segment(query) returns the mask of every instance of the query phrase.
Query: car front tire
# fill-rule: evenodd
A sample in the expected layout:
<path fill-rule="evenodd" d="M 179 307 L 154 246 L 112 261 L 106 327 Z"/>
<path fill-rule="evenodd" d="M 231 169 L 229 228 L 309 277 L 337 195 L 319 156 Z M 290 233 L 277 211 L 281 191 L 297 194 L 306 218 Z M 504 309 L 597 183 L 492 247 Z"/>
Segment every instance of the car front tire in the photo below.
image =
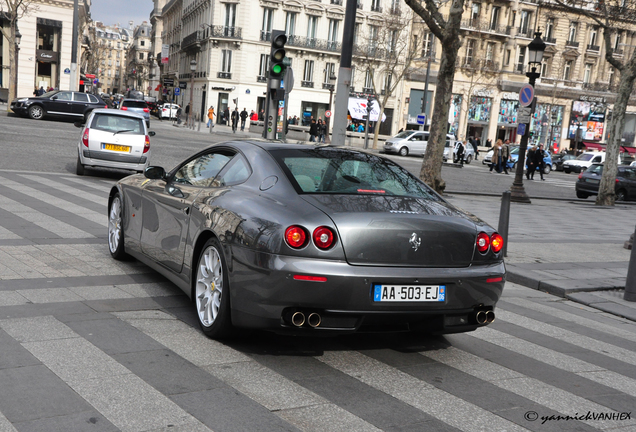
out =
<path fill-rule="evenodd" d="M 550 173 L 552 169 L 550 165 L 548 164 L 546 164 L 543 171 L 545 175 L 546 174 L 550 174 Z"/>
<path fill-rule="evenodd" d="M 470 164 L 472 161 L 472 155 L 468 155 L 465 161 L 466 164 Z"/>
<path fill-rule="evenodd" d="M 569 168 L 564 168 L 563 171 L 567 174 L 569 174 L 571 171 L 571 169 Z"/>
<path fill-rule="evenodd" d="M 32 105 L 28 110 L 28 114 L 31 119 L 37 120 L 41 120 L 44 116 L 44 108 L 38 105 Z"/>
<path fill-rule="evenodd" d="M 123 205 L 121 197 L 119 193 L 116 193 L 110 204 L 108 216 L 108 241 L 109 251 L 112 257 L 117 260 L 125 260 L 127 257 L 124 246 L 123 217 Z"/>
<path fill-rule="evenodd" d="M 400 156 L 407 157 L 409 153 L 409 151 L 407 147 L 401 147 L 399 151 Z"/>
<path fill-rule="evenodd" d="M 580 191 L 576 191 L 576 194 L 577 198 L 583 199 L 587 199 L 589 196 L 589 194 Z"/>
<path fill-rule="evenodd" d="M 85 168 L 81 161 L 79 154 L 77 158 L 76 169 L 76 175 L 81 176 L 83 176 L 85 173 Z"/>
<path fill-rule="evenodd" d="M 205 335 L 211 338 L 221 338 L 229 336 L 233 329 L 231 324 L 229 290 L 229 283 L 227 267 L 220 243 L 213 237 L 206 242 L 198 259 L 196 274 L 194 293 L 195 312 L 201 329 Z"/>
<path fill-rule="evenodd" d="M 627 197 L 627 194 L 625 190 L 623 189 L 621 189 L 616 192 L 616 201 L 626 201 Z"/>

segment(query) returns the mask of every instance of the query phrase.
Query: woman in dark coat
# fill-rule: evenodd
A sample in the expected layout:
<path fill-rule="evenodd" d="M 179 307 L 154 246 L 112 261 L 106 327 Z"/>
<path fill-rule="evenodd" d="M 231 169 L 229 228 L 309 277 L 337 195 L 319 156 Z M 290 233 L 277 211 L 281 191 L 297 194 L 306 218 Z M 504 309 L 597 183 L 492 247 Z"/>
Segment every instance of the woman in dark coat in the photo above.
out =
<path fill-rule="evenodd" d="M 312 119 L 310 125 L 309 131 L 310 137 L 310 142 L 316 142 L 316 138 L 318 135 L 318 125 L 315 120 L 316 119 Z"/>

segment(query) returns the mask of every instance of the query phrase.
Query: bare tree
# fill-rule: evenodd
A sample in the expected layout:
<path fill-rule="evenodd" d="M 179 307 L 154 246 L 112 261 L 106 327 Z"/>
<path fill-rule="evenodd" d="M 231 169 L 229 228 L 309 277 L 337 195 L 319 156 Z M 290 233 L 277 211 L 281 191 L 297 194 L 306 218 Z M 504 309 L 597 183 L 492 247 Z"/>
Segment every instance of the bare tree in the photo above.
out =
<path fill-rule="evenodd" d="M 446 185 L 441 175 L 442 158 L 446 139 L 447 117 L 451 105 L 452 90 L 458 52 L 461 45 L 460 36 L 460 30 L 461 20 L 464 9 L 465 0 L 422 0 L 405 0 L 406 4 L 422 19 L 440 42 L 442 47 L 440 64 L 438 73 L 431 126 L 428 143 L 420 174 L 420 178 L 439 193 L 443 193 Z M 442 8 L 448 9 L 446 18 L 441 12 Z"/>
<path fill-rule="evenodd" d="M 9 47 L 9 85 L 7 110 L 10 110 L 10 102 L 17 97 L 16 79 L 17 57 L 17 50 L 13 48 L 16 46 L 16 30 L 18 20 L 29 13 L 37 9 L 37 5 L 33 5 L 34 1 L 24 0 L 0 0 L 0 20 L 3 19 L 10 23 L 8 27 L 0 26 L 0 32 L 7 42 Z"/>
<path fill-rule="evenodd" d="M 584 16 L 594 22 L 603 32 L 606 61 L 620 73 L 617 97 L 613 109 L 609 127 L 609 140 L 607 144 L 604 168 L 597 198 L 596 205 L 614 205 L 615 199 L 615 183 L 621 138 L 623 134 L 625 123 L 625 114 L 636 79 L 636 50 L 629 46 L 621 45 L 616 39 L 617 35 L 632 29 L 636 18 L 636 0 L 554 0 L 567 14 L 575 14 Z M 620 60 L 615 54 L 623 54 L 623 46 L 625 49 L 624 60 Z"/>
<path fill-rule="evenodd" d="M 363 45 L 355 47 L 356 63 L 359 70 L 364 70 L 369 74 L 372 91 L 379 96 L 380 111 L 377 124 L 381 123 L 387 103 L 408 72 L 414 60 L 418 55 L 420 48 L 417 42 L 411 40 L 411 28 L 413 21 L 413 14 L 409 11 L 404 11 L 397 7 L 393 7 L 380 16 L 376 26 L 373 25 L 363 38 Z M 377 147 L 380 126 L 374 128 L 373 149 Z"/>

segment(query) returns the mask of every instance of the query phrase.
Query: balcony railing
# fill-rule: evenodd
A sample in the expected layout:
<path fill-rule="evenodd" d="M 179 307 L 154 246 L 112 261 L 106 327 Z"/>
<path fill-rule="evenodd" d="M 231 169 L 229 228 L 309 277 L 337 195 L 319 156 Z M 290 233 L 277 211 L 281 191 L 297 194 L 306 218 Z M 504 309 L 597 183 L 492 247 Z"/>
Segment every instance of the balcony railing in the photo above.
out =
<path fill-rule="evenodd" d="M 377 46 L 371 45 L 361 45 L 355 44 L 353 48 L 353 55 L 361 57 L 368 57 L 372 58 L 381 59 L 386 58 L 388 51 L 385 49 Z"/>
<path fill-rule="evenodd" d="M 470 57 L 458 57 L 455 65 L 459 68 L 468 69 L 472 69 L 481 71 L 492 72 L 499 72 L 500 70 L 499 65 L 493 60 L 480 58 Z"/>
<path fill-rule="evenodd" d="M 267 82 L 267 77 L 265 76 L 260 75 L 258 76 L 257 77 L 257 82 L 263 83 Z"/>
<path fill-rule="evenodd" d="M 530 28 L 529 29 L 527 28 L 525 29 L 519 28 L 517 35 L 517 36 L 526 38 L 533 39 L 534 37 L 534 29 Z"/>
<path fill-rule="evenodd" d="M 471 19 L 462 21 L 461 28 L 480 31 L 483 32 L 488 32 L 505 35 L 510 35 L 511 31 L 511 26 L 499 25 L 495 23 L 490 23 L 485 21 L 474 19 L 476 20 Z"/>
<path fill-rule="evenodd" d="M 231 73 L 229 72 L 218 72 L 217 74 L 217 78 L 222 79 L 231 79 Z"/>
<path fill-rule="evenodd" d="M 340 52 L 341 48 L 341 43 L 336 41 L 330 41 L 322 39 L 304 37 L 300 36 L 290 35 L 287 40 L 287 45 L 294 47 L 314 49 L 323 51 Z"/>
<path fill-rule="evenodd" d="M 335 88 L 334 84 L 327 83 L 323 83 L 322 86 L 323 89 L 329 90 L 333 91 Z"/>
<path fill-rule="evenodd" d="M 543 39 L 545 43 L 554 44 L 556 44 L 556 38 L 552 37 L 548 37 Z"/>
<path fill-rule="evenodd" d="M 271 40 L 271 32 L 263 30 L 261 30 L 260 33 L 260 41 L 270 42 Z"/>
<path fill-rule="evenodd" d="M 374 92 L 373 88 L 369 87 L 363 87 L 362 90 L 363 93 L 369 94 L 373 94 Z"/>
<path fill-rule="evenodd" d="M 613 51 L 613 55 L 618 56 L 623 56 L 623 50 L 621 49 L 616 49 Z"/>
<path fill-rule="evenodd" d="M 594 51 L 599 52 L 600 50 L 600 46 L 596 45 L 588 44 L 587 46 L 587 50 L 590 51 Z"/>
<path fill-rule="evenodd" d="M 334 5 L 341 5 L 343 4 L 343 0 L 331 0 L 331 2 L 330 3 Z"/>
<path fill-rule="evenodd" d="M 313 88 L 314 86 L 314 82 L 312 81 L 301 81 L 301 87 L 309 88 Z"/>
<path fill-rule="evenodd" d="M 210 36 L 217 38 L 242 39 L 242 27 L 234 27 L 219 25 L 210 27 L 211 31 Z"/>
<path fill-rule="evenodd" d="M 577 41 L 572 41 L 568 40 L 565 45 L 568 47 L 577 48 L 579 47 L 579 42 Z"/>
<path fill-rule="evenodd" d="M 190 34 L 183 39 L 181 44 L 182 48 L 182 49 L 186 49 L 198 43 L 202 40 L 204 36 L 204 33 L 201 29 Z"/>

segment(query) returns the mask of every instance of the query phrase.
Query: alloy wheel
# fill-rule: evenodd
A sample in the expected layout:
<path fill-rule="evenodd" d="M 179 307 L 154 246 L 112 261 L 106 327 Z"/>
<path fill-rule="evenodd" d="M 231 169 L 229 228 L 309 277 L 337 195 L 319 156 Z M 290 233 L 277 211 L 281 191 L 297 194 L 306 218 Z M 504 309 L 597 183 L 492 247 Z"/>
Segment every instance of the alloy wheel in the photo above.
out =
<path fill-rule="evenodd" d="M 212 326 L 219 315 L 221 311 L 221 303 L 223 292 L 223 269 L 220 255 L 218 250 L 214 246 L 210 246 L 205 249 L 200 258 L 197 271 L 196 288 L 196 304 L 199 320 L 202 326 L 207 327 Z"/>
<path fill-rule="evenodd" d="M 109 214 L 108 233 L 108 240 L 110 252 L 114 254 L 116 253 L 119 247 L 121 240 L 121 226 L 122 222 L 121 201 L 118 195 L 114 197 L 112 202 Z"/>

